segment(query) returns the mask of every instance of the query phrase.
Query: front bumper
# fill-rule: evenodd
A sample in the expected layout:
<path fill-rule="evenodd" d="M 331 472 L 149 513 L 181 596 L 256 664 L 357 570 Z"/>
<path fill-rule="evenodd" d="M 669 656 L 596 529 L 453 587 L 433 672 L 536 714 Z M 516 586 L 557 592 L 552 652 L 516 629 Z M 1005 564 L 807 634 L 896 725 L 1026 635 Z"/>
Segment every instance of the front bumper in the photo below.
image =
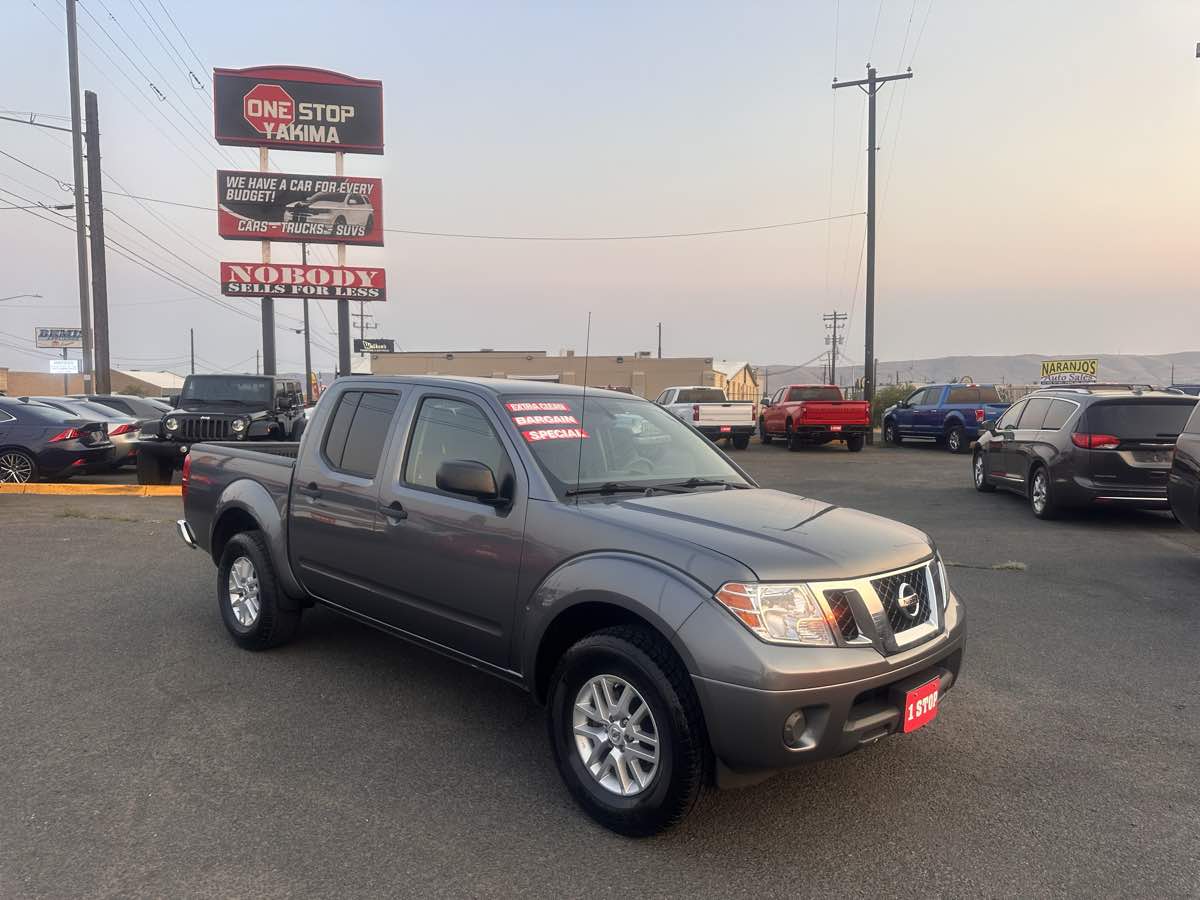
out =
<path fill-rule="evenodd" d="M 159 439 L 142 439 L 136 442 L 136 454 L 160 458 L 171 459 L 177 467 L 182 466 L 183 461 L 190 449 L 190 444 L 185 442 Z"/>
<path fill-rule="evenodd" d="M 903 692 L 938 678 L 940 698 L 957 682 L 965 643 L 965 623 L 961 604 L 952 595 L 942 631 L 925 643 L 886 656 L 869 647 L 793 648 L 765 644 L 745 633 L 758 646 L 754 657 L 758 671 L 751 671 L 751 661 L 723 640 L 737 666 L 724 672 L 722 678 L 693 674 L 713 751 L 719 763 L 718 784 L 750 783 L 783 768 L 845 754 L 901 730 Z M 698 635 L 700 627 L 712 635 L 719 626 L 715 620 L 693 616 L 680 631 Z M 799 735 L 793 732 L 791 746 L 785 739 L 785 723 L 799 710 L 804 722 Z M 731 676 L 747 683 L 733 683 Z"/>

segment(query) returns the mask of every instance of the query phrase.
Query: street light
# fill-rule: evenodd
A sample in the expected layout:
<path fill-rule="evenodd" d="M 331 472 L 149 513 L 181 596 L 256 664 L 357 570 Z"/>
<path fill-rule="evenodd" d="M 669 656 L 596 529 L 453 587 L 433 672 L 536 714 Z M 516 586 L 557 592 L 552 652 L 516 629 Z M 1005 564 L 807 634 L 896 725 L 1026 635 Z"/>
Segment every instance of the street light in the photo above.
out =
<path fill-rule="evenodd" d="M 32 293 L 25 293 L 21 294 L 13 295 L 5 297 L 0 297 L 0 302 L 13 299 L 26 298 L 42 298 L 43 295 Z"/>

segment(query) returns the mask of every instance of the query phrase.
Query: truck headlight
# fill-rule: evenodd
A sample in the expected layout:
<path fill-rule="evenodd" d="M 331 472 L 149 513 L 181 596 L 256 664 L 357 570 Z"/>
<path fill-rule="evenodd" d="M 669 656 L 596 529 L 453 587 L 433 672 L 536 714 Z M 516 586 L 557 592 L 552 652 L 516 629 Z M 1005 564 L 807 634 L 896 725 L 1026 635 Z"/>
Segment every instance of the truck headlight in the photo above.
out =
<path fill-rule="evenodd" d="M 245 431 L 247 424 L 246 420 L 242 418 L 237 418 L 232 421 L 231 427 L 233 431 L 240 434 L 241 432 Z"/>
<path fill-rule="evenodd" d="M 834 646 L 835 642 L 823 609 L 811 590 L 803 583 L 785 584 L 729 582 L 723 585 L 715 594 L 715 598 L 752 632 L 765 641 L 781 644 L 818 646 Z"/>
<path fill-rule="evenodd" d="M 179 426 L 178 420 L 175 417 L 171 416 L 164 421 L 164 427 L 169 431 L 176 431 Z"/>

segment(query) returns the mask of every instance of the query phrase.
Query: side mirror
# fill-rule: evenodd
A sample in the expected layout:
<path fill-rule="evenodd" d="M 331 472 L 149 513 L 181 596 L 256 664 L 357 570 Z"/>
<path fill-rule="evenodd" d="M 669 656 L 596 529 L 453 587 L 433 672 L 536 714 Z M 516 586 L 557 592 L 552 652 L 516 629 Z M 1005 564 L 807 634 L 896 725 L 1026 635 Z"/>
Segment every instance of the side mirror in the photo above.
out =
<path fill-rule="evenodd" d="M 761 401 L 761 406 L 764 408 L 770 407 L 773 403 L 769 397 L 763 397 Z"/>
<path fill-rule="evenodd" d="M 996 429 L 996 424 L 994 420 L 988 419 L 980 423 L 979 429 L 994 434 Z"/>
<path fill-rule="evenodd" d="M 481 501 L 494 501 L 498 499 L 499 494 L 494 473 L 487 465 L 476 461 L 466 460 L 447 460 L 441 464 L 436 475 L 436 487 L 446 492 L 468 496 Z"/>
<path fill-rule="evenodd" d="M 896 407 L 900 409 L 907 409 L 910 405 L 908 400 L 902 399 L 896 403 Z"/>

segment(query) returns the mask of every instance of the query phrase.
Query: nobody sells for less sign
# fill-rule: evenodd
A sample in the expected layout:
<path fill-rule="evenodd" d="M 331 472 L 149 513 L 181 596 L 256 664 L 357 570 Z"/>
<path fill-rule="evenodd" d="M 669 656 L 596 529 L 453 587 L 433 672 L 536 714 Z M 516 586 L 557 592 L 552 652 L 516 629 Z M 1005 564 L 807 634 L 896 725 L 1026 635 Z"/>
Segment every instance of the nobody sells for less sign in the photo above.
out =
<path fill-rule="evenodd" d="M 301 298 L 370 301 L 386 301 L 386 271 L 377 267 L 344 267 L 324 265 L 281 264 L 245 262 L 221 262 L 220 267 L 221 294 L 232 297 Z"/>

